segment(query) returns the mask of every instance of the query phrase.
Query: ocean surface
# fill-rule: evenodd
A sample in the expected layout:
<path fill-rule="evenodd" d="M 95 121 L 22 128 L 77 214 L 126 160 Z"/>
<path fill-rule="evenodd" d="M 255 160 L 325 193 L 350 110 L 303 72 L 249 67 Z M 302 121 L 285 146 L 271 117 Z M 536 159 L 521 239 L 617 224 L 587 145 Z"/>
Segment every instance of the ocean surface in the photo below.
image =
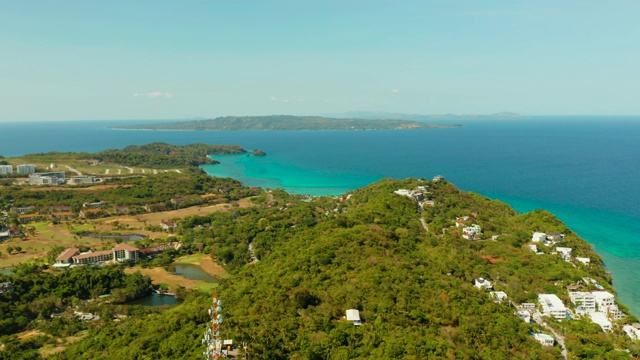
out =
<path fill-rule="evenodd" d="M 113 121 L 0 123 L 0 154 L 8 157 L 31 153 L 54 151 L 96 151 L 158 141 L 180 144 L 195 143 L 238 144 L 248 149 L 259 149 L 268 152 L 266 158 L 242 155 L 217 157 L 223 164 L 203 167 L 210 175 L 234 177 L 248 184 L 270 188 L 283 188 L 294 193 L 315 195 L 338 194 L 387 177 L 396 178 L 416 177 L 429 179 L 436 175 L 442 175 L 460 188 L 506 202 L 521 213 L 541 208 L 552 212 L 583 238 L 594 245 L 610 270 L 620 299 L 636 316 L 640 316 L 640 152 L 640 117 L 533 117 L 521 120 L 455 120 L 465 126 L 461 128 L 391 131 L 144 131 L 110 130 L 112 126 L 140 123 L 145 121 Z"/>

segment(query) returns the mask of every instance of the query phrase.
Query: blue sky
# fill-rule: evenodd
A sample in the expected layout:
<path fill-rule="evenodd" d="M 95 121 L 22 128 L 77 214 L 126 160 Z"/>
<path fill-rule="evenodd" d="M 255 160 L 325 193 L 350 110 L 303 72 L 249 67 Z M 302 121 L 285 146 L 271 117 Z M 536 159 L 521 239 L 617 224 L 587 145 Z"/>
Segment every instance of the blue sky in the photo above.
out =
<path fill-rule="evenodd" d="M 563 114 L 640 114 L 640 34 L 638 1 L 443 1 L 215 1 L 96 1 L 0 0 L 0 121 L 122 119 L 165 119 L 231 115 L 312 114 L 364 110 L 430 114 L 445 113 L 487 113 L 511 111 L 529 115 Z"/>

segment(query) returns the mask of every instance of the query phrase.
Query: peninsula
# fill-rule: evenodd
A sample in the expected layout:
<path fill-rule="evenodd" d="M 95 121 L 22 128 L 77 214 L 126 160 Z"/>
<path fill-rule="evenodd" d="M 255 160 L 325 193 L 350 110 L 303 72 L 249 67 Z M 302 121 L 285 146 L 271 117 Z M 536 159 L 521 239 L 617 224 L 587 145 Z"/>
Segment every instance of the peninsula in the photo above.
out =
<path fill-rule="evenodd" d="M 181 121 L 168 123 L 148 124 L 142 124 L 116 127 L 112 129 L 125 130 L 404 130 L 434 128 L 449 128 L 462 126 L 455 124 L 438 124 L 416 121 L 392 119 L 388 120 L 354 119 L 356 118 L 342 119 L 314 116 L 271 115 L 273 116 L 230 116 L 204 120 Z"/>

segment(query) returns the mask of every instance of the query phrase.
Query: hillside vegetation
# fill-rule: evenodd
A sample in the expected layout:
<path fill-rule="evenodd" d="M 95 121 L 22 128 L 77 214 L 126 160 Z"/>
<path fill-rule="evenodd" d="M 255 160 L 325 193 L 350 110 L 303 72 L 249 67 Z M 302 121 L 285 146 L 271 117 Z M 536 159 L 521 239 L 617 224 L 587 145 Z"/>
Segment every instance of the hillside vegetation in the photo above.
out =
<path fill-rule="evenodd" d="M 100 151 L 95 153 L 79 152 L 64 153 L 56 152 L 41 153 L 25 155 L 15 159 L 7 159 L 16 164 L 28 162 L 35 163 L 41 163 L 75 161 L 89 161 L 93 163 L 98 162 L 128 166 L 155 167 L 165 168 L 170 167 L 183 167 L 196 166 L 204 164 L 214 164 L 218 162 L 209 158 L 209 155 L 230 154 L 240 154 L 248 151 L 238 145 L 219 145 L 199 144 L 175 145 L 159 142 L 142 145 L 131 145 L 121 149 L 111 149 Z"/>
<path fill-rule="evenodd" d="M 445 181 L 434 183 L 422 180 L 410 179 L 403 181 L 384 180 L 339 198 L 325 197 L 310 199 L 277 191 L 264 193 L 254 199 L 255 207 L 184 219 L 177 233 L 188 249 L 194 242 L 202 242 L 213 258 L 226 266 L 233 277 L 222 282 L 219 293 L 224 302 L 223 338 L 247 343 L 251 359 L 554 359 L 560 358 L 560 346 L 543 347 L 530 334 L 546 330 L 541 325 L 524 323 L 508 303 L 495 303 L 486 292 L 473 286 L 474 279 L 482 277 L 493 280 L 495 290 L 505 291 L 513 303 L 533 302 L 541 292 L 557 294 L 568 306 L 566 286 L 588 276 L 613 292 L 601 259 L 590 246 L 548 212 L 538 211 L 520 215 L 505 204 L 471 193 L 462 192 Z M 193 293 L 181 304 L 167 311 L 143 318 L 134 317 L 123 322 L 109 322 L 92 330 L 85 339 L 69 346 L 57 359 L 199 359 L 203 350 L 200 340 L 204 331 L 209 299 L 206 295 Z M 624 359 L 640 353 L 639 347 L 619 331 L 605 333 L 587 318 L 571 321 L 546 320 L 549 325 L 564 335 L 570 358 Z M 564 246 L 573 247 L 574 254 L 591 258 L 590 265 L 572 264 L 549 252 L 537 255 L 525 246 L 534 231 L 565 233 Z M 469 216 L 484 229 L 483 240 L 471 241 L 463 239 L 454 224 L 456 217 Z M 399 188 L 411 189 L 418 186 L 427 186 L 435 206 L 420 210 L 414 200 L 392 193 Z M 363 320 L 362 327 L 343 320 L 346 309 L 358 309 Z M 252 261 L 248 244 L 254 248 L 259 261 Z M 638 321 L 630 315 L 622 321 Z"/>

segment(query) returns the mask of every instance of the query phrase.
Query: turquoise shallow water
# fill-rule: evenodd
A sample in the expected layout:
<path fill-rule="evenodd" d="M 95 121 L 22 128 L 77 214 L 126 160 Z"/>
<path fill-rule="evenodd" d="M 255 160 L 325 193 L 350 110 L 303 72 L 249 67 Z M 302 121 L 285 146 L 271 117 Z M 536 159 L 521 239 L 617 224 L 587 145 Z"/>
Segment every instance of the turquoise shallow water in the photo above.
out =
<path fill-rule="evenodd" d="M 0 143 L 0 154 L 8 156 L 51 151 L 96 151 L 158 141 L 180 144 L 194 143 L 239 144 L 248 149 L 259 149 L 267 151 L 267 157 L 228 156 L 219 158 L 223 164 L 205 167 L 206 171 L 217 176 L 230 176 L 248 184 L 271 188 L 280 187 L 296 193 L 317 195 L 338 194 L 386 177 L 397 178 L 416 177 L 431 178 L 439 173 L 460 188 L 507 202 L 520 212 L 541 208 L 552 212 L 587 241 L 593 244 L 613 274 L 614 284 L 622 301 L 635 315 L 640 315 L 640 230 L 640 117 L 534 117 L 518 121 L 456 121 L 466 126 L 462 128 L 402 131 L 193 131 L 113 131 L 108 128 L 126 123 L 122 121 L 21 123 L 0 123 L 0 133 L 5 135 Z"/>

